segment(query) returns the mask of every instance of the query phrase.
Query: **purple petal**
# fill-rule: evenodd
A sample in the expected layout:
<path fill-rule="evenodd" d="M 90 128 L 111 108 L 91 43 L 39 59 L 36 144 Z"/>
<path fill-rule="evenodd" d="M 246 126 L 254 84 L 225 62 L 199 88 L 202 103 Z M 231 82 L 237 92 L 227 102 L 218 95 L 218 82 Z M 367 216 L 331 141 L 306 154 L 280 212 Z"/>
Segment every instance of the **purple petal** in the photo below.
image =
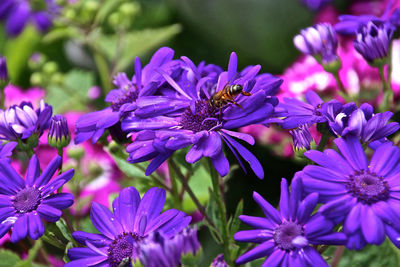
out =
<path fill-rule="evenodd" d="M 236 53 L 234 52 L 232 52 L 230 56 L 229 62 L 228 65 L 228 81 L 232 81 L 233 77 L 237 74 L 237 62 L 238 62 Z"/>
<path fill-rule="evenodd" d="M 347 216 L 345 220 L 343 230 L 346 234 L 350 234 L 356 232 L 359 228 L 361 225 L 361 221 L 360 219 L 362 206 L 364 206 L 360 203 L 357 203 L 350 211 Z"/>
<path fill-rule="evenodd" d="M 244 215 L 240 215 L 239 218 L 242 222 L 252 227 L 252 228 L 261 229 L 268 229 L 272 230 L 276 228 L 276 223 L 273 222 L 265 218 L 259 217 L 250 216 Z"/>
<path fill-rule="evenodd" d="M 373 211 L 369 206 L 362 206 L 361 212 L 361 216 L 360 218 L 362 222 L 361 224 L 362 232 L 364 236 L 366 241 L 371 244 L 374 244 L 379 245 L 384 242 L 385 236 L 385 229 L 383 224 L 380 218 L 377 217 Z"/>
<path fill-rule="evenodd" d="M 41 187 L 47 184 L 50 180 L 54 174 L 58 169 L 61 163 L 61 158 L 60 156 L 56 156 L 47 166 L 40 176 L 36 178 L 33 184 L 37 186 L 37 187 Z"/>
<path fill-rule="evenodd" d="M 44 234 L 44 232 L 45 228 L 43 223 L 40 218 L 40 217 L 37 213 L 31 212 L 32 213 L 28 213 L 28 222 L 29 220 L 28 229 L 29 235 L 32 239 L 36 240 Z"/>
<path fill-rule="evenodd" d="M 72 234 L 72 235 L 76 241 L 80 243 L 81 244 L 86 244 L 86 240 L 87 241 L 95 245 L 96 246 L 101 247 L 108 246 L 110 243 L 112 241 L 105 236 L 101 234 L 88 233 L 86 232 L 81 231 L 77 231 Z"/>
<path fill-rule="evenodd" d="M 134 223 L 136 215 L 136 212 L 140 203 L 140 196 L 138 191 L 133 187 L 123 188 L 118 197 L 113 202 L 113 207 L 114 215 L 121 224 L 125 231 L 126 232 L 134 232 Z"/>
<path fill-rule="evenodd" d="M 255 144 L 255 140 L 254 139 L 251 135 L 244 133 L 237 132 L 226 130 L 228 129 L 221 129 L 222 132 L 231 136 L 235 137 L 244 141 L 245 141 L 251 145 L 253 145 Z"/>
<path fill-rule="evenodd" d="M 249 242 L 260 243 L 273 239 L 273 232 L 272 230 L 258 229 L 256 230 L 246 230 L 237 232 L 234 236 L 234 239 L 239 242 Z"/>
<path fill-rule="evenodd" d="M 240 256 L 236 261 L 237 264 L 240 265 L 259 258 L 265 257 L 269 255 L 273 252 L 275 248 L 275 244 L 274 241 L 268 241 L 261 244 L 247 252 Z"/>
<path fill-rule="evenodd" d="M 314 192 L 314 193 L 309 194 L 300 204 L 297 211 L 297 221 L 300 223 L 305 223 L 310 217 L 315 208 L 318 201 L 318 193 Z"/>
<path fill-rule="evenodd" d="M 281 181 L 281 187 L 280 204 L 279 202 L 280 207 L 280 211 L 282 216 L 287 220 L 289 220 L 291 216 L 290 216 L 289 197 L 289 191 L 286 179 L 283 178 Z"/>
<path fill-rule="evenodd" d="M 165 190 L 158 188 L 153 187 L 146 192 L 141 201 L 138 207 L 134 224 L 134 229 L 135 233 L 141 234 L 141 223 L 146 222 L 146 225 L 144 225 L 144 231 L 147 227 L 148 223 L 151 223 L 153 219 L 159 215 L 163 208 L 166 198 L 166 194 Z"/>
<path fill-rule="evenodd" d="M 12 12 L 9 15 L 7 19 L 6 26 L 7 31 L 11 36 L 15 36 L 20 34 L 25 26 L 26 23 L 29 18 L 30 12 L 30 8 L 28 3 L 26 2 L 22 2 L 18 4 L 16 9 Z"/>
<path fill-rule="evenodd" d="M 360 143 L 357 138 L 358 137 L 352 136 L 350 136 L 345 139 L 339 138 L 334 140 L 335 143 L 338 148 L 342 154 L 348 161 L 352 167 L 356 170 L 366 170 L 368 165 L 367 159 L 363 149 Z"/>
<path fill-rule="evenodd" d="M 40 174 L 40 167 L 39 162 L 36 156 L 37 155 L 33 155 L 29 162 L 28 171 L 27 169 L 26 178 L 26 184 L 29 186 L 33 186 L 35 182 L 35 180 Z"/>
<path fill-rule="evenodd" d="M 160 154 L 153 159 L 146 169 L 145 174 L 147 176 L 154 172 L 160 165 L 172 155 L 172 153 L 168 153 L 164 154 Z"/>
<path fill-rule="evenodd" d="M 267 259 L 263 264 L 262 267 L 277 267 L 281 266 L 281 262 L 282 263 L 282 267 L 283 266 L 287 265 L 282 262 L 282 260 L 283 261 L 286 256 L 286 252 L 284 250 L 276 249 Z"/>
<path fill-rule="evenodd" d="M 14 224 L 13 229 L 11 236 L 11 242 L 15 243 L 23 239 L 27 236 L 28 232 L 28 225 L 29 227 L 28 220 L 28 216 L 25 214 L 21 215 L 23 216 L 18 217 L 18 218 Z"/>
<path fill-rule="evenodd" d="M 329 266 L 322 257 L 315 249 L 315 248 L 308 246 L 303 249 L 304 253 L 304 257 L 309 265 L 313 267 L 329 267 Z"/>
<path fill-rule="evenodd" d="M 110 210 L 109 210 L 104 206 L 100 204 L 94 202 L 92 205 L 91 211 L 90 213 L 90 217 L 94 226 L 103 234 L 109 238 L 112 239 L 117 236 L 123 232 L 123 228 L 121 226 L 119 222 L 111 212 Z"/>
<path fill-rule="evenodd" d="M 72 194 L 68 193 L 56 193 L 58 194 L 49 195 L 51 196 L 45 198 L 42 202 L 43 203 L 47 205 L 49 205 L 60 210 L 65 209 L 69 207 L 73 204 L 74 200 L 74 196 Z"/>
<path fill-rule="evenodd" d="M 59 220 L 62 214 L 62 212 L 58 209 L 48 205 L 42 203 L 38 206 L 37 211 L 39 213 L 40 217 L 50 222 L 55 222 Z"/>
<path fill-rule="evenodd" d="M 74 170 L 72 169 L 69 170 L 56 177 L 49 183 L 43 187 L 42 192 L 42 196 L 45 197 L 57 190 L 66 183 L 72 178 L 74 174 Z"/>
<path fill-rule="evenodd" d="M 216 169 L 220 176 L 226 176 L 229 172 L 230 166 L 229 168 L 229 163 L 222 150 L 221 149 L 220 153 L 215 156 L 216 157 L 211 158 L 212 163 L 215 169 Z"/>
<path fill-rule="evenodd" d="M 272 220 L 275 222 L 273 223 L 280 224 L 281 222 L 281 216 L 279 212 L 270 204 L 260 195 L 256 192 L 253 192 L 253 198 L 258 205 L 260 206 L 264 213 L 267 218 Z"/>

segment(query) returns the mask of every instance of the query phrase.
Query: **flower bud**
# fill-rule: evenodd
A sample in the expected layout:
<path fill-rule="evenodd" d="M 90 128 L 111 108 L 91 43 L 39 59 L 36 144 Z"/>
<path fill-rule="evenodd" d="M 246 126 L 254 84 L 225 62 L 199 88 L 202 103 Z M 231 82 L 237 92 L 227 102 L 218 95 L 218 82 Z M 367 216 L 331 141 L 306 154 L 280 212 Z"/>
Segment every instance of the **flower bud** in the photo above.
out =
<path fill-rule="evenodd" d="M 70 138 L 70 133 L 68 128 L 67 121 L 64 116 L 60 115 L 57 115 L 53 116 L 50 123 L 50 127 L 48 135 L 48 142 L 50 146 L 58 148 L 62 148 L 67 146 L 70 142 L 71 136 Z"/>
<path fill-rule="evenodd" d="M 335 32 L 330 24 L 324 23 L 320 23 L 302 30 L 300 34 L 296 35 L 293 41 L 298 50 L 306 54 L 314 56 L 317 60 L 319 62 L 323 64 L 330 64 L 335 61 L 338 61 L 337 51 L 338 43 L 337 37 Z"/>
<path fill-rule="evenodd" d="M 369 64 L 373 66 L 378 67 L 382 66 L 386 64 L 389 47 L 393 34 L 393 28 L 388 26 L 384 23 L 377 21 L 370 21 L 367 25 L 360 28 L 357 34 L 356 40 L 354 40 L 354 47 L 364 58 Z"/>
<path fill-rule="evenodd" d="M 3 87 L 4 86 L 8 83 L 9 80 L 7 67 L 6 58 L 1 56 L 0 56 L 0 85 L 1 83 Z"/>
<path fill-rule="evenodd" d="M 225 260 L 224 261 L 224 256 L 223 254 L 219 254 L 216 258 L 215 257 L 210 266 L 211 267 L 228 267 L 228 266 Z"/>
<path fill-rule="evenodd" d="M 296 154 L 298 152 L 303 153 L 306 151 L 311 149 L 311 143 L 313 139 L 307 125 L 302 125 L 297 128 L 290 131 L 293 141 L 293 148 Z"/>

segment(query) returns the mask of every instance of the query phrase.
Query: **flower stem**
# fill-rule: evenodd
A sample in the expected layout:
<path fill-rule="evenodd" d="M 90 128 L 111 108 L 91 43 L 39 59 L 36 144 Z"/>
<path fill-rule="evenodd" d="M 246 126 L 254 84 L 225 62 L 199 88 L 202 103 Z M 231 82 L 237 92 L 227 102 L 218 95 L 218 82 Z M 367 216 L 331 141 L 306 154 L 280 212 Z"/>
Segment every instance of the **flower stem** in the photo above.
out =
<path fill-rule="evenodd" d="M 106 94 L 110 91 L 111 87 L 110 73 L 107 61 L 104 56 L 95 45 L 91 45 L 92 50 L 93 52 L 94 58 L 99 74 L 102 85 L 104 95 L 105 94 Z"/>
<path fill-rule="evenodd" d="M 344 252 L 345 248 L 344 246 L 338 246 L 335 251 L 331 264 L 331 267 L 337 267 L 339 264 L 341 258 Z"/>
<path fill-rule="evenodd" d="M 212 181 L 213 189 L 217 204 L 217 208 L 219 213 L 220 221 L 222 228 L 222 235 L 224 251 L 224 256 L 228 266 L 234 266 L 234 259 L 232 259 L 231 250 L 231 243 L 232 245 L 231 238 L 229 232 L 226 213 L 226 209 L 225 205 L 223 201 L 223 193 L 221 190 L 219 179 L 220 178 L 213 165 L 209 158 L 209 168 Z"/>
<path fill-rule="evenodd" d="M 343 84 L 339 76 L 339 72 L 337 71 L 332 73 L 334 76 L 337 84 L 339 88 L 343 94 L 344 95 L 347 97 L 347 94 L 346 89 L 345 89 Z"/>
<path fill-rule="evenodd" d="M 328 135 L 330 134 L 324 133 L 323 133 L 321 137 L 321 139 L 318 145 L 317 150 L 319 151 L 323 151 L 328 141 L 330 136 Z"/>
<path fill-rule="evenodd" d="M 382 82 L 383 88 L 384 99 L 380 106 L 380 109 L 383 111 L 390 109 L 393 103 L 393 92 L 391 88 L 391 86 L 387 81 L 384 74 L 384 66 L 380 66 L 379 68 L 378 66 L 380 77 Z"/>
<path fill-rule="evenodd" d="M 173 168 L 177 178 L 179 179 L 182 184 L 182 185 L 185 190 L 189 195 L 194 203 L 205 219 L 210 225 L 211 227 L 215 228 L 214 224 L 207 214 L 206 211 L 203 206 L 198 199 L 191 188 L 186 179 L 174 161 L 172 157 L 168 160 L 170 168 Z"/>

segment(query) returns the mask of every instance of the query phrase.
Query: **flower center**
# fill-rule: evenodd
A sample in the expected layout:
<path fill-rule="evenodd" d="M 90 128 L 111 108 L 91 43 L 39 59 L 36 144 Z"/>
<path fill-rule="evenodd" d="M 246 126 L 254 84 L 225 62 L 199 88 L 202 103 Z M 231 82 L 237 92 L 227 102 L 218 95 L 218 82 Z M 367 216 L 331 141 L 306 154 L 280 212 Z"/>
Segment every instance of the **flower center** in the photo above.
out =
<path fill-rule="evenodd" d="M 123 233 L 115 238 L 109 247 L 108 252 L 108 260 L 111 267 L 115 267 L 119 266 L 121 262 L 126 261 L 129 263 L 132 258 L 136 258 L 137 254 L 134 248 L 134 243 L 140 239 L 136 234 L 130 233 Z"/>
<path fill-rule="evenodd" d="M 304 230 L 302 226 L 294 222 L 293 222 L 288 221 L 281 224 L 275 229 L 273 237 L 276 244 L 280 249 L 285 250 L 294 250 L 296 247 L 293 242 L 294 239 L 298 237 L 303 237 L 304 235 Z"/>
<path fill-rule="evenodd" d="M 182 129 L 189 130 L 196 132 L 199 132 L 204 130 L 208 131 L 216 129 L 221 125 L 221 122 L 218 115 L 216 114 L 217 110 L 210 105 L 206 100 L 200 100 L 195 102 L 194 114 L 190 107 L 185 110 L 180 119 L 180 124 L 182 127 Z"/>
<path fill-rule="evenodd" d="M 137 92 L 135 88 L 132 88 L 128 90 L 123 94 L 113 101 L 111 106 L 113 111 L 119 111 L 120 107 L 125 104 L 134 102 L 137 98 L 138 96 Z"/>
<path fill-rule="evenodd" d="M 40 203 L 41 199 L 41 195 L 39 190 L 34 187 L 26 187 L 20 191 L 16 194 L 14 199 L 13 200 L 13 204 L 16 211 L 20 213 L 26 213 L 36 209 Z"/>
<path fill-rule="evenodd" d="M 371 173 L 368 169 L 366 173 L 363 169 L 361 172 L 358 172 L 353 175 L 350 175 L 348 185 L 348 190 L 353 196 L 357 197 L 359 201 L 365 204 L 370 204 L 375 203 L 379 201 L 388 199 L 389 195 L 389 188 L 388 184 L 383 177 L 379 176 L 378 177 L 375 173 Z"/>

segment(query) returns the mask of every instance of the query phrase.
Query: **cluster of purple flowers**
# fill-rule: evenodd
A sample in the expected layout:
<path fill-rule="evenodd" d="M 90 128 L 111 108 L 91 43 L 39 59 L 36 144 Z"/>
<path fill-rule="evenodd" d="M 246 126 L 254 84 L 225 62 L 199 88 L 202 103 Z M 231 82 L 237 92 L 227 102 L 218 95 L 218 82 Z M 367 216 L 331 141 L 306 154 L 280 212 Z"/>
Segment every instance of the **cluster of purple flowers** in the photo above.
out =
<path fill-rule="evenodd" d="M 203 62 L 196 66 L 187 56 L 177 60 L 172 60 L 174 52 L 168 48 L 161 48 L 155 54 L 148 65 L 142 69 L 139 60 L 135 60 L 135 75 L 130 81 L 125 74 L 120 74 L 115 77 L 114 83 L 118 88 L 107 94 L 106 101 L 112 105 L 104 110 L 86 114 L 77 121 L 77 136 L 75 140 L 77 144 L 90 138 L 95 142 L 99 139 L 106 129 L 117 128 L 130 135 L 135 135 L 135 140 L 126 148 L 129 155 L 128 161 L 134 163 L 152 160 L 146 171 L 148 176 L 177 150 L 190 146 L 186 158 L 186 162 L 193 163 L 204 157 L 209 157 L 220 175 L 225 176 L 229 171 L 229 163 L 223 152 L 223 142 L 230 148 L 244 169 L 241 157 L 248 163 L 259 178 L 263 179 L 264 173 L 261 165 L 254 155 L 233 138 L 240 139 L 252 145 L 255 140 L 249 135 L 233 131 L 233 129 L 252 124 L 267 124 L 279 120 L 272 118 L 278 101 L 275 95 L 279 89 L 282 80 L 269 74 L 259 74 L 260 66 L 250 66 L 241 71 L 237 71 L 237 57 L 235 53 L 231 54 L 227 72 L 215 65 L 207 65 Z M 241 91 L 236 94 L 228 91 L 231 85 L 240 85 Z M 211 100 L 218 102 L 213 104 Z"/>

